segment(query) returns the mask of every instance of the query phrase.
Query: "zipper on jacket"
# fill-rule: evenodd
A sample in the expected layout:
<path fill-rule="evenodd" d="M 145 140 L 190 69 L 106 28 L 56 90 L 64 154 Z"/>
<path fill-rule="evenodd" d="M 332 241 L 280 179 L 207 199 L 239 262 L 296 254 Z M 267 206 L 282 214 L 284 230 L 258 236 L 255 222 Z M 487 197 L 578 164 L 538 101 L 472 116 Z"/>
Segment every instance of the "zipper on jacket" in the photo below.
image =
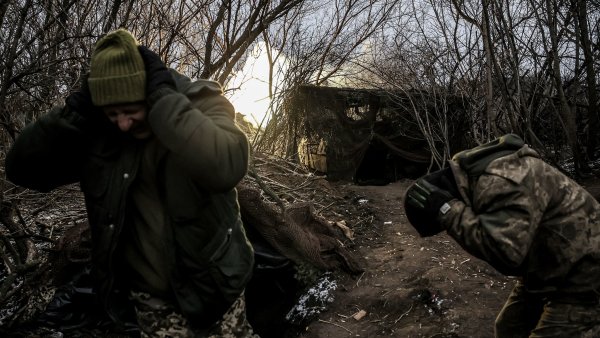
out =
<path fill-rule="evenodd" d="M 216 259 L 224 254 L 226 248 L 230 242 L 232 236 L 233 230 L 233 228 L 228 228 L 226 232 L 225 236 L 223 240 L 219 246 L 214 252 L 209 259 L 209 262 L 213 262 Z"/>

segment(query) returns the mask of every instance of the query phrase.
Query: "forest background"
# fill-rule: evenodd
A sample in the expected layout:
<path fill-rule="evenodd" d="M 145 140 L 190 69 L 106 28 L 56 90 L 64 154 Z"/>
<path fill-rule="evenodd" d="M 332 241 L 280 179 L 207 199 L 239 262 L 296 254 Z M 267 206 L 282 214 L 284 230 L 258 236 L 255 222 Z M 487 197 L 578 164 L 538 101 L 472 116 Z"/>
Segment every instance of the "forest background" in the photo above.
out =
<path fill-rule="evenodd" d="M 296 158 L 304 127 L 302 115 L 294 115 L 286 104 L 298 86 L 305 85 L 377 89 L 399 99 L 411 98 L 411 119 L 405 122 L 414 125 L 429 146 L 432 167 L 441 166 L 452 154 L 456 126 L 460 126 L 461 144 L 477 145 L 508 132 L 517 133 L 541 152 L 544 159 L 576 177 L 587 176 L 598 155 L 600 132 L 598 90 L 600 59 L 600 1 L 570 0 L 252 0 L 148 0 L 134 1 L 112 0 L 3 0 L 0 5 L 0 154 L 2 158 L 23 127 L 43 114 L 77 88 L 89 68 L 89 58 L 95 42 L 106 32 L 121 27 L 131 30 L 141 43 L 156 51 L 169 66 L 193 78 L 210 78 L 222 83 L 229 97 L 241 91 L 252 74 L 244 74 L 245 66 L 259 53 L 267 57 L 266 91 L 262 94 L 269 104 L 265 119 L 257 122 L 261 131 L 251 136 L 253 151 L 272 154 L 285 158 Z M 15 237 L 19 230 L 8 229 L 11 236 L 0 235 L 0 252 L 6 271 L 12 276 L 27 270 L 28 258 L 18 254 L 27 250 L 15 246 Z M 0 176 L 0 221 L 19 213 L 18 205 L 27 195 Z M 4 278 L 0 286 L 0 294 L 4 299 L 14 279 Z M 461 103 L 460 114 L 445 103 L 458 98 Z M 424 110 L 417 108 L 433 102 L 434 109 Z"/>
<path fill-rule="evenodd" d="M 284 100 L 298 85 L 337 86 L 381 89 L 393 96 L 402 93 L 410 95 L 415 108 L 422 101 L 444 102 L 448 97 L 461 98 L 465 110 L 459 117 L 440 103 L 435 111 L 414 111 L 414 121 L 429 144 L 433 161 L 440 163 L 450 155 L 449 129 L 458 117 L 471 144 L 479 144 L 507 132 L 515 132 L 542 151 L 545 158 L 558 165 L 568 158 L 574 159 L 576 173 L 586 173 L 589 161 L 594 160 L 599 134 L 597 76 L 599 66 L 600 6 L 598 1 L 570 0 L 443 0 L 327 0 L 236 1 L 228 0 L 157 0 L 135 1 L 13 0 L 0 3 L 0 147 L 7 150 L 23 126 L 45 112 L 79 86 L 82 76 L 88 71 L 89 57 L 95 41 L 106 32 L 121 27 L 131 30 L 143 44 L 157 51 L 168 65 L 193 78 L 210 78 L 223 83 L 230 97 L 244 83 L 244 64 L 256 53 L 265 54 L 270 65 L 263 81 L 268 84 L 264 97 L 270 104 L 269 119 L 263 120 L 263 132 L 252 139 L 255 150 L 292 156 L 301 133 L 300 116 L 286 116 Z"/>

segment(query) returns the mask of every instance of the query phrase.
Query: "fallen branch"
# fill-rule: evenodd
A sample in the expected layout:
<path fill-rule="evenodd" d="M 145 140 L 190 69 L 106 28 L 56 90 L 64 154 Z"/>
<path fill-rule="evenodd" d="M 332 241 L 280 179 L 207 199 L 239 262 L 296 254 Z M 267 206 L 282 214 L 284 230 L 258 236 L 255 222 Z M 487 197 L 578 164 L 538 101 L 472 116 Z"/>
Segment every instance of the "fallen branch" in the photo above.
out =
<path fill-rule="evenodd" d="M 17 273 L 12 273 L 6 277 L 0 286 L 0 304 L 4 304 L 6 300 L 7 299 L 15 293 L 19 288 L 17 288 L 13 287 L 13 283 L 16 281 L 17 277 Z"/>
<path fill-rule="evenodd" d="M 14 222 L 13 218 L 16 208 L 13 203 L 4 201 L 0 205 L 0 221 L 8 230 L 10 234 L 17 238 L 24 236 L 27 234 L 24 227 Z M 19 263 L 29 263 L 35 260 L 37 256 L 37 250 L 33 242 L 28 238 L 22 238 L 17 240 L 15 240 Z"/>
<path fill-rule="evenodd" d="M 271 189 L 267 186 L 259 175 L 255 172 L 253 167 L 250 167 L 250 170 L 248 171 L 248 175 L 255 179 L 256 182 L 264 192 L 274 199 L 277 204 L 280 208 L 281 213 L 285 210 L 285 206 L 281 199 L 274 193 L 272 189 Z"/>

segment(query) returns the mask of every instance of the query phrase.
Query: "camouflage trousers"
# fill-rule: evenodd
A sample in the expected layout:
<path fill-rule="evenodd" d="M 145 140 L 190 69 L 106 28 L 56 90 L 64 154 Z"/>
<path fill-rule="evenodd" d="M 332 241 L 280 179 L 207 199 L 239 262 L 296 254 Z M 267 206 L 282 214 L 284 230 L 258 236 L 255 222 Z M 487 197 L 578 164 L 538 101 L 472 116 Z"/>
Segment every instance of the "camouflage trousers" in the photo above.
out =
<path fill-rule="evenodd" d="M 531 338 L 570 337 L 587 338 L 600 337 L 600 304 L 588 304 L 559 302 L 540 298 L 527 292 L 522 284 L 518 283 L 512 291 L 496 320 L 495 327 L 495 337 L 500 338 L 515 338 L 524 337 Z"/>
<path fill-rule="evenodd" d="M 246 318 L 246 313 L 245 298 L 243 294 L 238 298 L 220 320 L 211 327 L 208 332 L 196 330 L 189 325 L 185 317 L 175 309 L 173 305 L 159 298 L 153 297 L 149 293 L 130 291 L 130 298 L 134 303 L 136 315 L 142 338 L 198 338 L 202 337 L 215 338 L 261 338 L 252 332 L 253 330 Z"/>

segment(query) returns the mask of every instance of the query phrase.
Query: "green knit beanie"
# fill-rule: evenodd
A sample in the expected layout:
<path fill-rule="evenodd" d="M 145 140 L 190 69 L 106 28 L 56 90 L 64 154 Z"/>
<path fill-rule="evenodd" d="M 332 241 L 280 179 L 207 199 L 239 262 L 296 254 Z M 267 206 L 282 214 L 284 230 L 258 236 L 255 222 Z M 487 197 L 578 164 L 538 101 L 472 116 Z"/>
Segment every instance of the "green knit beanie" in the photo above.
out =
<path fill-rule="evenodd" d="M 130 103 L 145 100 L 146 76 L 144 63 L 138 49 L 138 43 L 131 33 L 124 29 L 119 29 L 109 33 L 98 41 L 92 54 L 88 82 L 93 104 L 97 106 L 104 106 L 113 104 Z"/>

